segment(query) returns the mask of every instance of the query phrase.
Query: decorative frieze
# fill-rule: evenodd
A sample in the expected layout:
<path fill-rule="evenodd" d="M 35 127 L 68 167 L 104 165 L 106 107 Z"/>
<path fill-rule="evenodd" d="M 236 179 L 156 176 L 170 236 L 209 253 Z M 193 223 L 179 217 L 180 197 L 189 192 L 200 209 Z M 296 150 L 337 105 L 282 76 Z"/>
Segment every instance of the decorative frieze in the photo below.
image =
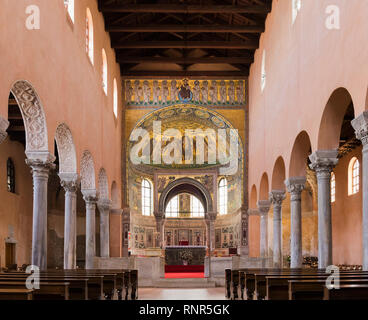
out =
<path fill-rule="evenodd" d="M 125 84 L 126 100 L 127 105 L 133 107 L 162 107 L 180 104 L 186 104 L 190 103 L 195 105 L 221 107 L 231 107 L 242 106 L 246 104 L 245 91 L 245 80 L 214 80 L 210 81 L 204 80 L 190 80 L 186 79 L 180 80 L 126 80 Z"/>

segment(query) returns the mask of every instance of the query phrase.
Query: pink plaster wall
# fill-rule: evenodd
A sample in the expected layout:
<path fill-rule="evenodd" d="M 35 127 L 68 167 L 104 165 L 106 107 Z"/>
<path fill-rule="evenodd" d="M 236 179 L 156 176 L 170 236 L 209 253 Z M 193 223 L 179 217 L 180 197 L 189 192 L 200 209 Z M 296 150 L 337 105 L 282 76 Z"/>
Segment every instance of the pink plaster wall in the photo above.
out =
<path fill-rule="evenodd" d="M 50 153 L 54 153 L 54 137 L 57 126 L 61 123 L 66 123 L 71 130 L 76 148 L 79 174 L 81 157 L 84 150 L 89 150 L 93 156 L 97 187 L 97 176 L 101 167 L 105 167 L 111 189 L 112 180 L 116 181 L 119 190 L 121 190 L 121 126 L 122 90 L 119 65 L 115 62 L 115 52 L 111 49 L 109 35 L 105 32 L 103 18 L 97 7 L 97 0 L 75 0 L 75 24 L 72 23 L 62 1 L 51 0 L 1 0 L 0 21 L 0 46 L 1 50 L 0 69 L 0 115 L 7 119 L 9 93 L 13 83 L 19 80 L 26 80 L 31 83 L 40 98 L 46 117 Z M 86 7 L 92 11 L 94 29 L 94 65 L 92 65 L 85 51 Z M 30 5 L 37 5 L 40 9 L 41 20 L 40 30 L 27 30 L 25 24 L 27 16 L 26 9 Z M 102 86 L 102 47 L 106 51 L 108 62 L 108 96 L 105 95 Z M 119 107 L 118 117 L 116 120 L 113 113 L 113 81 L 115 77 L 118 85 Z M 27 192 L 32 196 L 32 189 L 30 185 Z"/>
<path fill-rule="evenodd" d="M 319 144 L 318 137 L 323 111 L 332 93 L 339 87 L 345 87 L 349 92 L 353 100 L 356 116 L 366 110 L 368 62 L 368 2 L 359 0 L 335 0 L 302 1 L 302 7 L 293 26 L 291 22 L 291 0 L 273 0 L 272 11 L 267 18 L 265 31 L 260 38 L 260 47 L 255 54 L 255 60 L 251 67 L 249 81 L 249 186 L 256 185 L 259 190 L 264 171 L 271 177 L 276 159 L 281 155 L 285 161 L 287 179 L 290 166 L 291 151 L 296 137 L 304 129 L 311 139 L 312 152 L 317 150 Z M 334 247 L 334 262 L 344 261 L 350 263 L 359 262 L 361 253 L 361 224 L 358 218 L 361 201 L 359 196 L 349 199 L 342 197 L 339 201 L 347 201 L 339 209 L 340 215 L 333 209 Z M 332 4 L 337 5 L 340 11 L 340 30 L 329 30 L 325 27 L 326 7 Z M 262 55 L 264 48 L 266 52 L 266 87 L 262 93 L 260 86 Z M 348 215 L 356 218 L 348 223 L 345 220 Z M 343 228 L 345 230 L 341 239 L 337 239 Z M 338 215 L 343 216 L 342 220 L 337 219 Z M 342 185 L 348 183 L 340 179 Z"/>

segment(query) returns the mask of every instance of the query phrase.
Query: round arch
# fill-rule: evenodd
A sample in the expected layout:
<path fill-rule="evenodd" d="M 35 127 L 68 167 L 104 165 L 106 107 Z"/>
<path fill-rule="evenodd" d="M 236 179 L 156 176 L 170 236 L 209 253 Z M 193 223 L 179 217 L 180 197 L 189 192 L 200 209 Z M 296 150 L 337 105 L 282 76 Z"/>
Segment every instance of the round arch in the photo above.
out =
<path fill-rule="evenodd" d="M 21 112 L 25 127 L 26 141 L 26 154 L 34 152 L 49 152 L 48 143 L 48 137 L 45 113 L 44 112 L 40 99 L 36 91 L 28 81 L 24 80 L 19 80 L 14 83 L 11 88 L 11 92 L 15 98 Z"/>
<path fill-rule="evenodd" d="M 198 198 L 201 202 L 204 208 L 205 214 L 212 213 L 214 209 L 213 202 L 212 198 L 209 192 L 201 183 L 194 179 L 190 178 L 180 178 L 170 183 L 163 191 L 160 196 L 159 201 L 158 209 L 160 213 L 164 214 L 167 205 L 172 198 L 179 194 L 184 193 L 188 193 Z"/>
<path fill-rule="evenodd" d="M 325 107 L 321 120 L 318 135 L 318 150 L 330 150 L 337 149 L 339 146 L 340 135 L 344 117 L 346 112 L 348 108 L 352 103 L 352 98 L 348 90 L 342 87 L 335 90 L 331 95 Z"/>
<path fill-rule="evenodd" d="M 277 158 L 277 159 L 274 166 L 271 181 L 271 189 L 274 190 L 285 190 L 285 184 L 284 184 L 286 172 L 285 166 L 285 162 L 281 156 Z"/>
<path fill-rule="evenodd" d="M 263 173 L 261 180 L 259 192 L 259 200 L 268 200 L 269 196 L 269 181 L 267 173 Z"/>
<path fill-rule="evenodd" d="M 55 136 L 55 140 L 57 145 L 59 156 L 59 173 L 68 173 L 77 174 L 77 160 L 75 147 L 73 139 L 72 134 L 68 126 L 64 122 L 57 127 Z"/>
<path fill-rule="evenodd" d="M 81 190 L 96 190 L 95 179 L 95 172 L 93 159 L 91 153 L 87 150 L 83 152 L 83 153 L 81 161 Z"/>
<path fill-rule="evenodd" d="M 306 176 L 306 169 L 307 165 L 308 157 L 311 153 L 311 144 L 309 136 L 306 131 L 301 131 L 298 135 L 295 140 L 292 150 L 290 159 L 289 170 L 289 177 L 297 177 Z"/>

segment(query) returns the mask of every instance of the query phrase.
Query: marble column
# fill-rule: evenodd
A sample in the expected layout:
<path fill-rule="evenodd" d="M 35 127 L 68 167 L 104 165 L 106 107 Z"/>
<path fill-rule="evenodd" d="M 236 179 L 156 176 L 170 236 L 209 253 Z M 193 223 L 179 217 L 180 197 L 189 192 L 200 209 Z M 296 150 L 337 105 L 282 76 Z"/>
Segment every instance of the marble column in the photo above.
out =
<path fill-rule="evenodd" d="M 94 269 L 94 264 L 93 262 L 96 252 L 95 218 L 95 212 L 97 200 L 95 191 L 89 192 L 82 191 L 86 205 L 86 252 L 85 265 L 85 269 Z"/>
<path fill-rule="evenodd" d="M 303 259 L 302 256 L 302 223 L 301 200 L 301 191 L 305 188 L 306 178 L 304 177 L 292 177 L 285 181 L 285 183 L 287 190 L 290 194 L 290 212 L 291 220 L 290 245 L 291 261 L 290 268 L 302 268 Z"/>
<path fill-rule="evenodd" d="M 271 204 L 272 203 L 268 200 L 261 200 L 257 203 L 260 216 L 260 256 L 263 257 L 267 257 L 268 255 L 268 214 Z"/>
<path fill-rule="evenodd" d="M 109 240 L 110 238 L 109 227 L 110 229 L 109 217 L 110 215 L 111 201 L 107 199 L 101 199 L 98 203 L 98 207 L 100 214 L 100 256 L 103 257 L 109 257 L 110 255 L 109 250 L 110 244 Z"/>
<path fill-rule="evenodd" d="M 355 130 L 356 136 L 361 141 L 363 146 L 362 155 L 362 219 L 362 241 L 363 255 L 362 259 L 363 263 L 363 270 L 368 272 L 368 111 L 364 111 L 363 113 L 351 122 L 352 125 Z"/>
<path fill-rule="evenodd" d="M 32 265 L 38 266 L 42 270 L 47 270 L 47 201 L 48 181 L 50 169 L 52 169 L 56 166 L 52 162 L 56 159 L 52 154 L 47 153 L 44 159 L 36 158 L 30 158 L 26 159 L 26 163 L 30 166 L 33 177 L 33 214 L 32 237 Z"/>
<path fill-rule="evenodd" d="M 279 190 L 272 190 L 269 195 L 271 203 L 273 206 L 273 266 L 276 268 L 282 268 L 282 252 L 281 248 L 282 238 L 282 202 L 285 198 L 285 191 Z"/>
<path fill-rule="evenodd" d="M 70 174 L 60 173 L 59 176 L 61 180 L 61 185 L 65 191 L 65 212 L 64 235 L 64 269 L 76 269 L 76 227 L 77 221 L 76 222 L 77 213 L 76 215 L 77 196 L 76 194 L 78 187 L 79 182 L 77 174 Z"/>
<path fill-rule="evenodd" d="M 9 126 L 9 124 L 8 120 L 7 120 L 1 116 L 0 117 L 0 144 L 5 140 L 8 134 L 7 135 L 7 131 L 6 131 Z"/>
<path fill-rule="evenodd" d="M 338 162 L 338 150 L 322 150 L 315 152 L 309 156 L 310 162 L 311 160 L 310 168 L 316 172 L 318 187 L 318 268 L 325 268 L 330 265 L 332 265 L 332 232 L 331 209 L 331 173 L 333 168 Z"/>

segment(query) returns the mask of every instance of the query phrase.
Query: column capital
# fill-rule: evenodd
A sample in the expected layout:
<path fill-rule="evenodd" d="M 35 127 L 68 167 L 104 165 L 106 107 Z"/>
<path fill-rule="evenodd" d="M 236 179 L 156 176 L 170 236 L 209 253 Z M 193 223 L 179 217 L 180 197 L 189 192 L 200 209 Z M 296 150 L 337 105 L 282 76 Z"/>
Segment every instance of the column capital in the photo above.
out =
<path fill-rule="evenodd" d="M 304 189 L 305 188 L 306 178 L 304 177 L 291 177 L 284 182 L 288 192 L 291 194 L 291 201 L 300 200 L 301 198 L 301 193 Z"/>
<path fill-rule="evenodd" d="M 282 190 L 272 190 L 269 194 L 269 198 L 270 202 L 274 205 L 280 206 L 282 205 L 282 201 L 286 198 L 286 192 Z"/>
<path fill-rule="evenodd" d="M 259 210 L 256 208 L 249 208 L 247 212 L 248 215 L 251 216 L 256 216 L 260 214 Z"/>
<path fill-rule="evenodd" d="M 77 191 L 79 184 L 80 180 L 78 174 L 74 173 L 59 173 L 60 183 L 63 188 L 64 188 L 65 192 L 77 193 L 75 192 Z"/>
<path fill-rule="evenodd" d="M 97 203 L 97 205 L 101 214 L 103 212 L 108 212 L 110 209 L 112 204 L 111 200 L 107 199 L 99 199 Z"/>
<path fill-rule="evenodd" d="M 90 190 L 82 190 L 83 198 L 86 203 L 87 206 L 95 206 L 97 202 L 96 190 L 92 189 Z"/>
<path fill-rule="evenodd" d="M 257 203 L 258 208 L 261 216 L 266 216 L 268 213 L 271 206 L 271 201 L 269 200 L 259 200 Z"/>
<path fill-rule="evenodd" d="M 9 121 L 4 118 L 1 115 L 0 118 L 0 144 L 5 140 L 8 134 L 7 135 L 7 131 L 6 131 L 9 126 Z"/>
<path fill-rule="evenodd" d="M 319 150 L 312 153 L 309 157 L 311 164 L 308 166 L 317 173 L 317 176 L 329 178 L 331 172 L 338 162 L 338 151 L 336 150 Z"/>
<path fill-rule="evenodd" d="M 361 141 L 363 145 L 364 146 L 368 145 L 368 111 L 365 111 L 357 117 L 351 121 L 351 124 L 355 131 L 356 137 L 357 139 L 361 140 Z"/>
<path fill-rule="evenodd" d="M 53 162 L 55 161 L 55 157 L 49 153 L 50 157 L 44 159 L 36 158 L 27 158 L 25 161 L 28 166 L 32 168 L 31 169 L 32 174 L 37 176 L 42 177 L 48 178 L 49 172 L 50 170 L 55 168 L 55 164 Z"/>

